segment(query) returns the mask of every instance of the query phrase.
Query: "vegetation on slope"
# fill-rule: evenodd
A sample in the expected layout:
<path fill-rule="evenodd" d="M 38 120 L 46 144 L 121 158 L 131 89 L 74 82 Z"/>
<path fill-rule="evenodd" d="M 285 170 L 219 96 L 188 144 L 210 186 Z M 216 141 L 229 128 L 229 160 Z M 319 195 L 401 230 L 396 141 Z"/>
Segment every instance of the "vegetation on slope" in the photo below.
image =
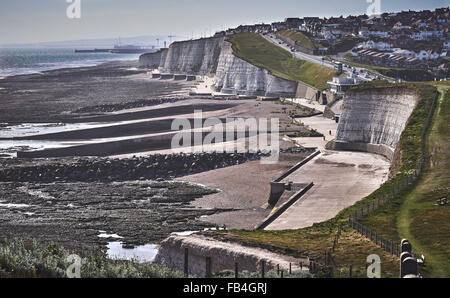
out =
<path fill-rule="evenodd" d="M 354 37 L 345 37 L 343 39 L 328 47 L 328 53 L 331 54 L 336 54 L 340 52 L 345 52 L 350 50 L 355 47 L 358 43 L 362 41 L 360 38 Z"/>
<path fill-rule="evenodd" d="M 374 253 L 381 257 L 382 271 L 382 276 L 389 277 L 397 277 L 399 272 L 398 258 L 389 254 L 364 237 L 352 230 L 347 224 L 349 215 L 379 197 L 387 194 L 403 179 L 405 174 L 416 168 L 419 163 L 422 150 L 421 132 L 425 124 L 437 90 L 430 85 L 418 84 L 390 84 L 384 81 L 374 81 L 365 83 L 353 88 L 354 91 L 362 91 L 377 88 L 410 88 L 417 91 L 420 96 L 420 100 L 413 112 L 402 134 L 399 144 L 402 153 L 399 159 L 399 170 L 396 176 L 382 185 L 379 189 L 354 205 L 343 210 L 334 218 L 304 229 L 280 231 L 248 231 L 236 230 L 220 236 L 221 239 L 240 242 L 245 244 L 261 246 L 274 251 L 298 257 L 307 255 L 323 263 L 325 262 L 325 253 L 331 250 L 339 225 L 343 228 L 338 244 L 333 254 L 337 268 L 344 270 L 350 266 L 364 268 L 367 255 Z M 416 188 L 412 185 L 374 213 L 379 216 L 379 220 L 371 222 L 367 220 L 363 223 L 376 230 L 381 236 L 400 241 L 400 236 L 393 237 L 396 230 L 396 218 L 403 203 L 404 194 L 410 192 Z M 440 242 L 444 250 L 448 251 L 449 246 L 439 233 L 440 225 L 426 227 L 436 230 L 429 241 Z M 424 233 L 426 232 L 418 226 L 414 226 L 413 231 Z M 449 152 L 449 147 L 442 147 L 441 152 Z M 439 175 L 449 177 L 444 169 Z M 417 235 L 423 241 L 428 241 L 424 237 Z M 416 216 L 421 220 L 418 208 Z M 440 218 L 444 216 L 449 214 L 439 214 Z"/>
<path fill-rule="evenodd" d="M 297 45 L 301 46 L 306 49 L 313 51 L 325 46 L 316 43 L 307 36 L 301 32 L 300 32 L 293 30 L 283 30 L 277 33 L 288 38 L 295 42 Z"/>
<path fill-rule="evenodd" d="M 326 82 L 336 75 L 335 71 L 317 64 L 295 58 L 287 51 L 273 44 L 257 34 L 251 33 L 243 33 L 234 35 L 227 40 L 232 43 L 233 53 L 236 56 L 254 65 L 265 69 L 275 76 L 288 80 L 301 81 L 320 89 L 327 88 Z"/>
<path fill-rule="evenodd" d="M 425 276 L 436 277 L 446 277 L 450 276 L 450 227 L 450 210 L 449 206 L 435 206 L 436 200 L 448 196 L 450 189 L 450 177 L 449 173 L 450 163 L 450 133 L 448 124 L 450 119 L 450 93 L 448 88 L 440 87 L 439 89 L 442 94 L 431 129 L 430 133 L 427 139 L 427 157 L 422 177 L 415 187 L 402 193 L 387 205 L 365 219 L 364 224 L 374 230 L 386 235 L 392 239 L 398 240 L 402 238 L 408 238 L 412 243 L 415 252 L 426 256 L 426 265 L 421 271 Z"/>
<path fill-rule="evenodd" d="M 66 277 L 66 271 L 75 261 L 66 258 L 73 253 L 69 251 L 52 244 L 45 246 L 34 241 L 28 243 L 18 239 L 2 239 L 0 242 L 0 278 L 62 278 Z M 109 259 L 105 253 L 100 253 L 95 255 L 90 255 L 82 258 L 80 272 L 82 278 L 179 278 L 183 277 L 183 273 L 178 271 L 173 271 L 165 267 L 131 261 L 113 260 Z"/>

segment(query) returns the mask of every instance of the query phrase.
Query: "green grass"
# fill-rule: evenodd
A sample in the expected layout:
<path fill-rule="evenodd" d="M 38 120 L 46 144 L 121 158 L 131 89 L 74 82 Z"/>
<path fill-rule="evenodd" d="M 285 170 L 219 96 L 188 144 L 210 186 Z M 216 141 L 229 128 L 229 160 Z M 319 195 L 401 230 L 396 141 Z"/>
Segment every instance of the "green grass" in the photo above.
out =
<path fill-rule="evenodd" d="M 236 56 L 254 65 L 265 69 L 275 76 L 285 79 L 295 81 L 301 81 L 320 89 L 327 88 L 327 81 L 332 79 L 336 75 L 335 71 L 317 64 L 294 58 L 289 52 L 273 44 L 257 34 L 251 33 L 235 34 L 227 40 L 232 43 L 233 53 Z"/>
<path fill-rule="evenodd" d="M 361 42 L 361 39 L 354 37 L 347 37 L 343 39 L 332 45 L 328 47 L 328 52 L 332 54 L 336 54 L 340 52 L 344 52 L 348 51 L 354 47 L 360 42 Z"/>
<path fill-rule="evenodd" d="M 390 84 L 385 81 L 374 81 L 361 84 L 353 88 L 353 93 L 378 88 L 409 88 L 419 93 L 420 100 L 411 115 L 398 144 L 401 154 L 396 156 L 396 175 L 374 192 L 352 206 L 345 209 L 332 219 L 303 229 L 280 231 L 233 231 L 221 236 L 223 240 L 235 241 L 250 245 L 261 246 L 274 251 L 298 257 L 307 255 L 323 262 L 325 252 L 330 250 L 339 225 L 343 227 L 341 238 L 334 253 L 336 265 L 342 269 L 346 268 L 350 265 L 362 268 L 365 264 L 365 258 L 372 253 L 378 254 L 382 260 L 382 275 L 386 277 L 397 277 L 399 272 L 398 258 L 386 253 L 370 241 L 352 230 L 347 223 L 349 215 L 379 197 L 387 194 L 392 190 L 395 184 L 403 180 L 405 174 L 416 168 L 419 163 L 422 147 L 421 132 L 425 123 L 437 89 L 430 85 L 416 83 L 400 84 Z M 370 228 L 376 230 L 383 237 L 398 241 L 402 236 L 397 231 L 397 218 L 401 210 L 404 196 L 414 191 L 415 186 L 410 186 L 385 205 L 369 216 L 363 223 Z M 438 224 L 441 220 L 436 219 L 436 225 L 431 228 L 435 230 L 431 234 L 430 241 L 439 242 L 443 249 L 448 252 L 449 246 L 446 242 L 448 238 L 442 237 Z M 426 233 L 425 229 L 417 228 L 421 225 L 410 225 L 415 228 L 411 229 L 411 234 L 418 231 Z M 436 218 L 442 218 L 448 214 L 438 214 Z M 448 172 L 444 171 L 441 175 L 448 177 Z M 448 146 L 441 149 L 449 153 Z M 423 237 L 418 235 L 422 241 L 427 241 Z M 448 232 L 444 228 L 443 232 Z"/>
<path fill-rule="evenodd" d="M 371 215 L 365 220 L 364 224 L 390 238 L 397 240 L 407 237 L 413 245 L 413 249 L 416 253 L 425 255 L 427 265 L 420 271 L 427 277 L 450 277 L 450 271 L 450 227 L 450 210 L 449 206 L 443 207 L 433 206 L 437 198 L 448 197 L 450 189 L 450 177 L 449 173 L 450 163 L 450 132 L 448 124 L 450 119 L 450 95 L 448 83 L 443 83 L 439 90 L 442 95 L 440 99 L 427 140 L 426 150 L 427 156 L 422 177 L 414 187 L 396 197 L 394 201 L 377 212 Z M 439 86 L 439 82 L 432 85 Z"/>
<path fill-rule="evenodd" d="M 447 88 L 441 87 L 439 89 L 442 95 L 427 142 L 429 158 L 423 178 L 414 190 L 404 198 L 403 203 L 400 207 L 397 218 L 397 230 L 400 237 L 407 237 L 411 242 L 415 251 L 425 255 L 428 264 L 423 271 L 427 276 L 438 277 L 450 277 L 450 207 L 433 206 L 437 199 L 448 196 L 450 189 L 450 177 L 449 173 L 450 165 L 450 131 L 449 127 L 450 115 L 450 93 Z"/>
<path fill-rule="evenodd" d="M 292 30 L 283 30 L 277 33 L 288 38 L 295 42 L 296 44 L 301 46 L 309 50 L 313 51 L 318 49 L 319 48 L 324 47 L 320 44 L 316 43 L 303 33 Z"/>

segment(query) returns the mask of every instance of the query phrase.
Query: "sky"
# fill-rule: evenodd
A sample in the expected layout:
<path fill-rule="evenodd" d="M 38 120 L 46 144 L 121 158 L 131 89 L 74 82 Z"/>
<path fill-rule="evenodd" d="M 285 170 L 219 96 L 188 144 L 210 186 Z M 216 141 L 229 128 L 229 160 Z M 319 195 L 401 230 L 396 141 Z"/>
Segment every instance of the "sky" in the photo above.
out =
<path fill-rule="evenodd" d="M 87 39 L 127 37 L 146 35 L 173 35 L 182 36 L 187 38 L 209 36 L 218 31 L 243 24 L 266 23 L 283 20 L 287 17 L 296 17 L 315 16 L 322 17 L 355 15 L 364 14 L 370 4 L 368 1 L 381 1 L 381 12 L 393 12 L 410 9 L 414 10 L 431 9 L 450 6 L 450 0 L 305 0 L 144 0 L 81 0 L 80 18 L 68 18 L 66 11 L 73 0 L 0 0 L 0 45 L 12 44 Z"/>

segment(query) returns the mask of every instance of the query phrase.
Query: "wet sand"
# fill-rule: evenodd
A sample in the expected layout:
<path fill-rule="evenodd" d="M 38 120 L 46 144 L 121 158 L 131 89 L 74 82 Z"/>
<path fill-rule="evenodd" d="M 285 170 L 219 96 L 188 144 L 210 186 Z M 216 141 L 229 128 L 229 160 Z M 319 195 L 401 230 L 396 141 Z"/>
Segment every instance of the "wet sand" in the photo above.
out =
<path fill-rule="evenodd" d="M 74 118 L 73 112 L 86 107 L 137 101 L 163 96 L 186 95 L 193 84 L 192 82 L 150 80 L 144 69 L 136 69 L 137 62 L 129 61 L 122 62 L 109 62 L 98 66 L 55 70 L 44 72 L 40 74 L 23 75 L 8 77 L 0 80 L 0 123 L 40 123 L 63 122 Z"/>

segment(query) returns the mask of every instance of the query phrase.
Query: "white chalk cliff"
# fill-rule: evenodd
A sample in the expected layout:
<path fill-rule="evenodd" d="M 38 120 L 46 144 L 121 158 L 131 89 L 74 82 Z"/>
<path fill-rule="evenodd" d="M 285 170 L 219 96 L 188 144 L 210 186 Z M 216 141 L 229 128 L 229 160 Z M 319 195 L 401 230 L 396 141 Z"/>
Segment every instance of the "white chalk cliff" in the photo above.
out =
<path fill-rule="evenodd" d="M 266 70 L 255 66 L 233 55 L 233 51 L 230 43 L 225 41 L 224 37 L 218 37 L 176 42 L 170 45 L 169 49 L 164 49 L 155 53 L 149 53 L 141 55 L 140 60 L 140 66 L 159 70 L 164 73 L 214 76 L 214 86 L 216 91 L 231 94 L 260 95 L 265 96 L 287 96 L 291 97 L 295 95 L 297 88 L 297 82 L 287 80 L 276 77 L 272 75 Z"/>

